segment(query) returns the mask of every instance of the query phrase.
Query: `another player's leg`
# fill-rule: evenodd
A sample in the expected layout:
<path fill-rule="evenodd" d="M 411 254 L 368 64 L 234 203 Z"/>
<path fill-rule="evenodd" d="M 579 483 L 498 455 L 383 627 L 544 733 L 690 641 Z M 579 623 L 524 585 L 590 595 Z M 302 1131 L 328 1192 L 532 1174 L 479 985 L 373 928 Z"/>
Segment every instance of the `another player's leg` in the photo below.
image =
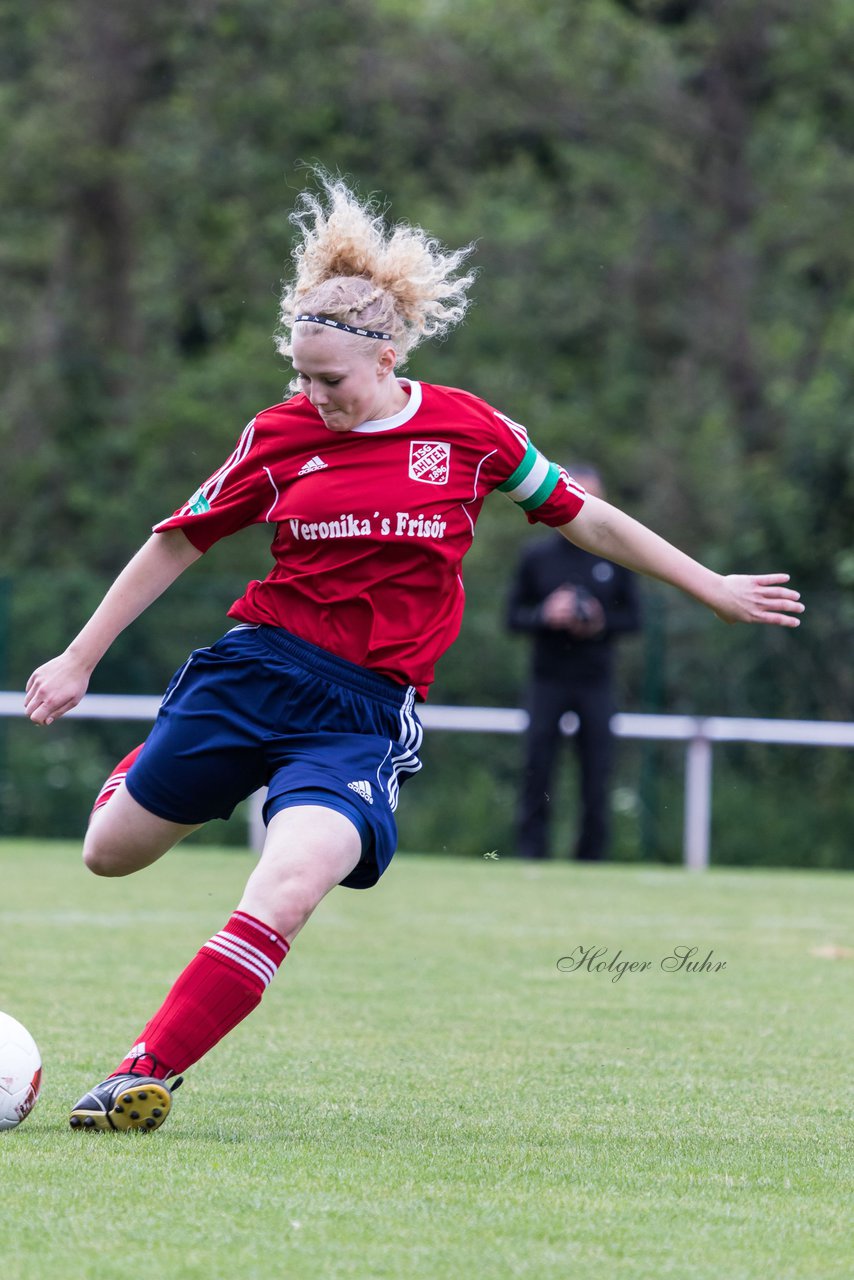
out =
<path fill-rule="evenodd" d="M 166 1119 L 171 1103 L 169 1080 L 200 1059 L 255 1008 L 289 950 L 290 943 L 324 896 L 353 870 L 361 857 L 361 838 L 355 826 L 340 813 L 316 804 L 283 809 L 271 819 L 263 853 L 237 908 L 222 930 L 209 939 L 174 983 L 165 1000 L 111 1077 L 87 1094 L 71 1112 L 72 1127 L 101 1129 L 156 1128 Z"/>

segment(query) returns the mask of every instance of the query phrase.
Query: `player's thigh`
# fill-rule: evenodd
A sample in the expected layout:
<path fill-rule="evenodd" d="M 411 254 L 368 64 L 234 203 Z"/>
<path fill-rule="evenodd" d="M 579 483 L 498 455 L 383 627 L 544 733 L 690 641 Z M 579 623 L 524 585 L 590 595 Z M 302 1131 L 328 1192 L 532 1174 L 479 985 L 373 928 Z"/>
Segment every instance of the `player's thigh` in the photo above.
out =
<path fill-rule="evenodd" d="M 325 895 L 353 871 L 361 858 L 362 840 L 357 827 L 342 812 L 317 804 L 301 804 L 282 809 L 270 819 L 264 848 L 258 864 L 247 884 L 239 909 L 271 925 L 289 940 L 296 934 Z"/>
<path fill-rule="evenodd" d="M 131 797 L 123 782 L 110 800 L 93 814 L 84 841 L 83 857 L 86 866 L 96 874 L 107 876 L 121 876 L 133 873 L 154 862 L 198 826 L 168 822 L 147 810 Z"/>

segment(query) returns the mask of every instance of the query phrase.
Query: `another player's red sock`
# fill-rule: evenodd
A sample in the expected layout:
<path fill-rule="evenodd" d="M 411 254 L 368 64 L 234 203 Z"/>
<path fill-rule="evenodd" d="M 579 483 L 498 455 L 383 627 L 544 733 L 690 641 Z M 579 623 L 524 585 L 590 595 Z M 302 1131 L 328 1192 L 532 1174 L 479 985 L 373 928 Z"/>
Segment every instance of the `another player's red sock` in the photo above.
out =
<path fill-rule="evenodd" d="M 164 1002 L 112 1075 L 129 1072 L 154 1076 L 161 1079 L 181 1073 L 205 1054 L 255 1008 L 289 950 L 288 942 L 270 926 L 243 912 L 235 911 L 223 929 L 206 943 L 173 985 Z"/>
<path fill-rule="evenodd" d="M 110 800 L 119 786 L 125 779 L 128 771 L 146 744 L 142 743 L 136 747 L 118 763 L 103 785 L 94 803 L 90 816 Z"/>

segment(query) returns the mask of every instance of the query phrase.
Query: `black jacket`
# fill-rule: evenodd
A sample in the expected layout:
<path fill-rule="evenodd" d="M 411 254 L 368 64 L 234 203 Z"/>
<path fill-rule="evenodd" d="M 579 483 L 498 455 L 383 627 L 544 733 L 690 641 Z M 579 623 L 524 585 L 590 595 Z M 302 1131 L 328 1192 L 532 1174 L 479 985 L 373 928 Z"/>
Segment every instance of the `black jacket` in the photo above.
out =
<path fill-rule="evenodd" d="M 578 679 L 608 679 L 612 673 L 612 644 L 614 636 L 639 630 L 640 609 L 635 575 L 620 566 L 584 551 L 557 533 L 548 539 L 535 542 L 522 554 L 508 600 L 507 623 L 511 630 L 529 632 L 534 636 L 532 664 L 534 677 L 571 683 Z M 574 638 L 565 631 L 549 628 L 543 622 L 542 603 L 554 590 L 563 585 L 582 587 L 599 601 L 605 613 L 605 630 L 589 640 Z"/>

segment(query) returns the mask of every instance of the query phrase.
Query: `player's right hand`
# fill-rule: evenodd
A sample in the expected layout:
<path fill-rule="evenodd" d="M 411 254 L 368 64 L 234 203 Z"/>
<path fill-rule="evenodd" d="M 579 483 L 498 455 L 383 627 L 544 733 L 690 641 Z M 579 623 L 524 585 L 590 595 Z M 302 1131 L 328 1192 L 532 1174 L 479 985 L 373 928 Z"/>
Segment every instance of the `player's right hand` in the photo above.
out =
<path fill-rule="evenodd" d="M 67 651 L 36 669 L 27 682 L 24 708 L 27 715 L 33 723 L 48 726 L 78 704 L 86 692 L 91 672 L 72 654 Z"/>

